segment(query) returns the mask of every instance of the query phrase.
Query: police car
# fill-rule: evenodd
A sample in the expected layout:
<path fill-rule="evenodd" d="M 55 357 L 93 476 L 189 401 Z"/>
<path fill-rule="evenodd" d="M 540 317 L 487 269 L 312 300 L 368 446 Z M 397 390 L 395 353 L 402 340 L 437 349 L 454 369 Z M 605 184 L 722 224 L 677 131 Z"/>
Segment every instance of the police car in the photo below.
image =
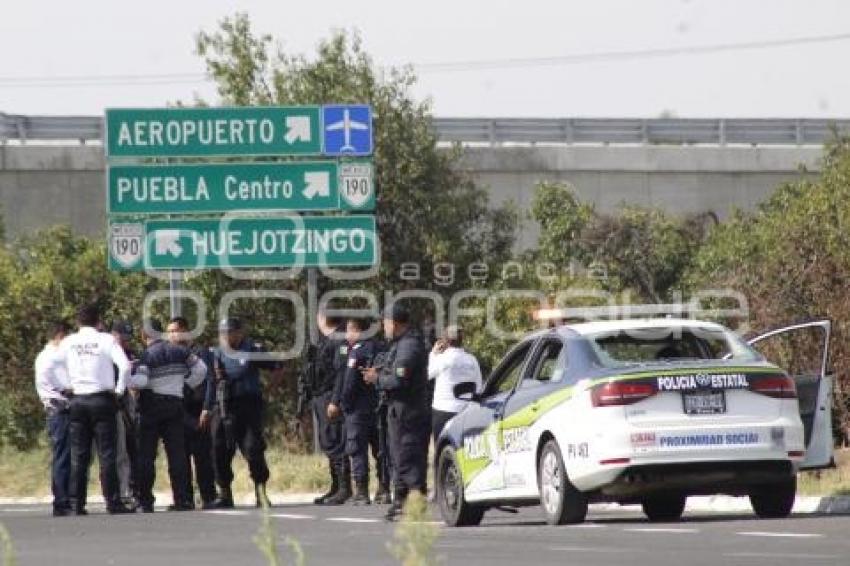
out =
<path fill-rule="evenodd" d="M 478 525 L 487 509 L 540 505 L 549 524 L 579 523 L 585 519 L 589 502 L 640 504 L 650 521 L 678 520 L 689 496 L 714 494 L 747 495 L 758 517 L 784 517 L 790 513 L 796 494 L 796 471 L 830 466 L 832 457 L 831 410 L 831 378 L 827 373 L 830 321 L 822 320 L 774 330 L 746 342 L 722 325 L 694 320 L 649 318 L 568 324 L 532 334 L 511 349 L 489 377 L 479 394 L 468 383 L 456 386 L 454 395 L 471 403 L 446 426 L 437 445 L 436 482 L 438 504 L 445 522 L 451 526 Z M 803 355 L 794 353 L 804 344 Z"/>

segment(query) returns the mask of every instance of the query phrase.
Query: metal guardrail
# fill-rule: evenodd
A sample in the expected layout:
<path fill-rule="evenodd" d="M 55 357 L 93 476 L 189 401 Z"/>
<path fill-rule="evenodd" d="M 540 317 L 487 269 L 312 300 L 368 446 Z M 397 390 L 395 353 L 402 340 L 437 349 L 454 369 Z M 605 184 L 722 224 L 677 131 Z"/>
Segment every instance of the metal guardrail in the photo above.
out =
<path fill-rule="evenodd" d="M 690 119 L 668 118 L 649 119 L 569 118 L 562 119 L 494 118 L 434 118 L 433 125 L 440 142 L 458 142 L 466 144 L 687 144 L 820 145 L 832 138 L 835 131 L 850 136 L 850 119 Z M 0 113 L 0 144 L 15 140 L 21 143 L 73 141 L 82 143 L 103 140 L 103 122 L 100 116 L 25 116 Z"/>

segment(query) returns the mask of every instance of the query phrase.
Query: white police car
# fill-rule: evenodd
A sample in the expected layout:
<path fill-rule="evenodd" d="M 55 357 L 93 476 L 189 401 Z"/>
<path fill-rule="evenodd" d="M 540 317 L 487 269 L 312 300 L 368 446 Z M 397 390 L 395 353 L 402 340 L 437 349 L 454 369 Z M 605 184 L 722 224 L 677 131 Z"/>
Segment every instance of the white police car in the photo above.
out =
<path fill-rule="evenodd" d="M 816 321 L 775 330 L 747 342 L 719 324 L 683 319 L 642 319 L 571 324 L 533 334 L 512 348 L 488 378 L 480 395 L 465 383 L 455 387 L 457 397 L 473 401 L 445 427 L 437 447 L 437 498 L 445 523 L 455 526 L 479 524 L 486 509 L 540 504 L 549 524 L 583 522 L 590 502 L 640 503 L 649 520 L 676 520 L 681 516 L 688 496 L 714 494 L 748 495 L 758 517 L 784 517 L 790 513 L 795 498 L 797 470 L 829 466 L 832 458 L 831 409 L 831 379 L 827 374 L 830 321 Z M 783 363 L 771 364 L 756 348 L 766 352 L 772 360 L 787 356 Z M 805 344 L 805 357 L 790 353 Z"/>

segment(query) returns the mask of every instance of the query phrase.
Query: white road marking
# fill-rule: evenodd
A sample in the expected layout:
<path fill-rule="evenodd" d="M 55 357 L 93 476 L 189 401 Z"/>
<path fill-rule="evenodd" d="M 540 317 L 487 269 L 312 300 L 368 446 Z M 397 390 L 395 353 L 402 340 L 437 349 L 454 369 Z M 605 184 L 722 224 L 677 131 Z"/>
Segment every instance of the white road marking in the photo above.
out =
<path fill-rule="evenodd" d="M 647 533 L 700 533 L 699 529 L 691 528 L 677 528 L 655 527 L 637 527 L 635 528 L 625 528 L 623 531 Z"/>
<path fill-rule="evenodd" d="M 592 547 L 570 546 L 555 546 L 548 549 L 554 551 L 582 552 L 593 553 L 630 553 L 637 552 L 637 549 L 629 548 L 604 548 Z"/>
<path fill-rule="evenodd" d="M 739 552 L 741 553 L 725 553 L 722 555 L 726 557 L 745 558 L 764 558 L 769 559 L 778 558 L 793 559 L 797 558 L 802 561 L 811 559 L 830 560 L 839 558 L 839 555 L 827 555 L 805 554 L 772 553 L 771 553 Z"/>
<path fill-rule="evenodd" d="M 379 523 L 382 521 L 378 519 L 368 518 L 344 517 L 335 517 L 331 518 L 326 518 L 327 521 L 335 522 L 356 523 Z"/>
<path fill-rule="evenodd" d="M 318 518 L 313 515 L 296 514 L 282 513 L 274 513 L 270 516 L 277 518 L 287 519 L 304 520 L 314 520 Z"/>
<path fill-rule="evenodd" d="M 237 510 L 209 510 L 204 513 L 213 514 L 231 516 L 243 516 L 251 514 L 247 511 Z"/>
<path fill-rule="evenodd" d="M 582 528 L 606 528 L 607 525 L 596 523 L 579 523 L 581 524 L 566 525 L 567 528 L 575 528 L 573 529 Z"/>
<path fill-rule="evenodd" d="M 802 533 L 764 532 L 753 531 L 749 532 L 738 532 L 735 533 L 741 536 L 762 537 L 771 537 L 800 538 L 821 538 L 825 535 L 813 533 Z"/>

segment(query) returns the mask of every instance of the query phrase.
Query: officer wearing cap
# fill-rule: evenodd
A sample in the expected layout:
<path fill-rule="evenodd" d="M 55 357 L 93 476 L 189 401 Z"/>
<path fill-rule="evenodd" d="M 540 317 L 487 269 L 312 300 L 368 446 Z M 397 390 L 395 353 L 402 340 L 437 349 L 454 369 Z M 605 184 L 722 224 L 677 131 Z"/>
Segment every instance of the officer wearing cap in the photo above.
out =
<path fill-rule="evenodd" d="M 376 384 L 386 395 L 388 403 L 388 420 L 390 452 L 393 467 L 394 501 L 386 516 L 387 520 L 393 520 L 401 513 L 405 500 L 411 491 L 419 491 L 424 497 L 426 490 L 427 459 L 430 427 L 430 415 L 427 392 L 427 373 L 428 355 L 420 336 L 411 328 L 409 312 L 399 304 L 392 303 L 385 308 L 383 315 L 383 325 L 385 336 L 389 340 L 388 351 L 381 367 L 372 367 L 363 372 L 363 378 L 367 383 Z"/>
<path fill-rule="evenodd" d="M 200 418 L 200 427 L 211 426 L 214 451 L 214 463 L 216 482 L 221 490 L 214 506 L 221 509 L 232 508 L 234 504 L 231 488 L 233 479 L 232 462 L 237 447 L 247 461 L 251 477 L 254 483 L 257 506 L 269 505 L 266 490 L 269 472 L 265 457 L 266 443 L 264 437 L 264 406 L 259 370 L 269 370 L 276 379 L 282 374 L 281 362 L 272 360 L 261 345 L 250 340 L 244 335 L 242 322 L 237 318 L 226 318 L 219 323 L 219 337 L 220 347 L 213 351 L 214 379 L 208 381 L 206 400 Z"/>

